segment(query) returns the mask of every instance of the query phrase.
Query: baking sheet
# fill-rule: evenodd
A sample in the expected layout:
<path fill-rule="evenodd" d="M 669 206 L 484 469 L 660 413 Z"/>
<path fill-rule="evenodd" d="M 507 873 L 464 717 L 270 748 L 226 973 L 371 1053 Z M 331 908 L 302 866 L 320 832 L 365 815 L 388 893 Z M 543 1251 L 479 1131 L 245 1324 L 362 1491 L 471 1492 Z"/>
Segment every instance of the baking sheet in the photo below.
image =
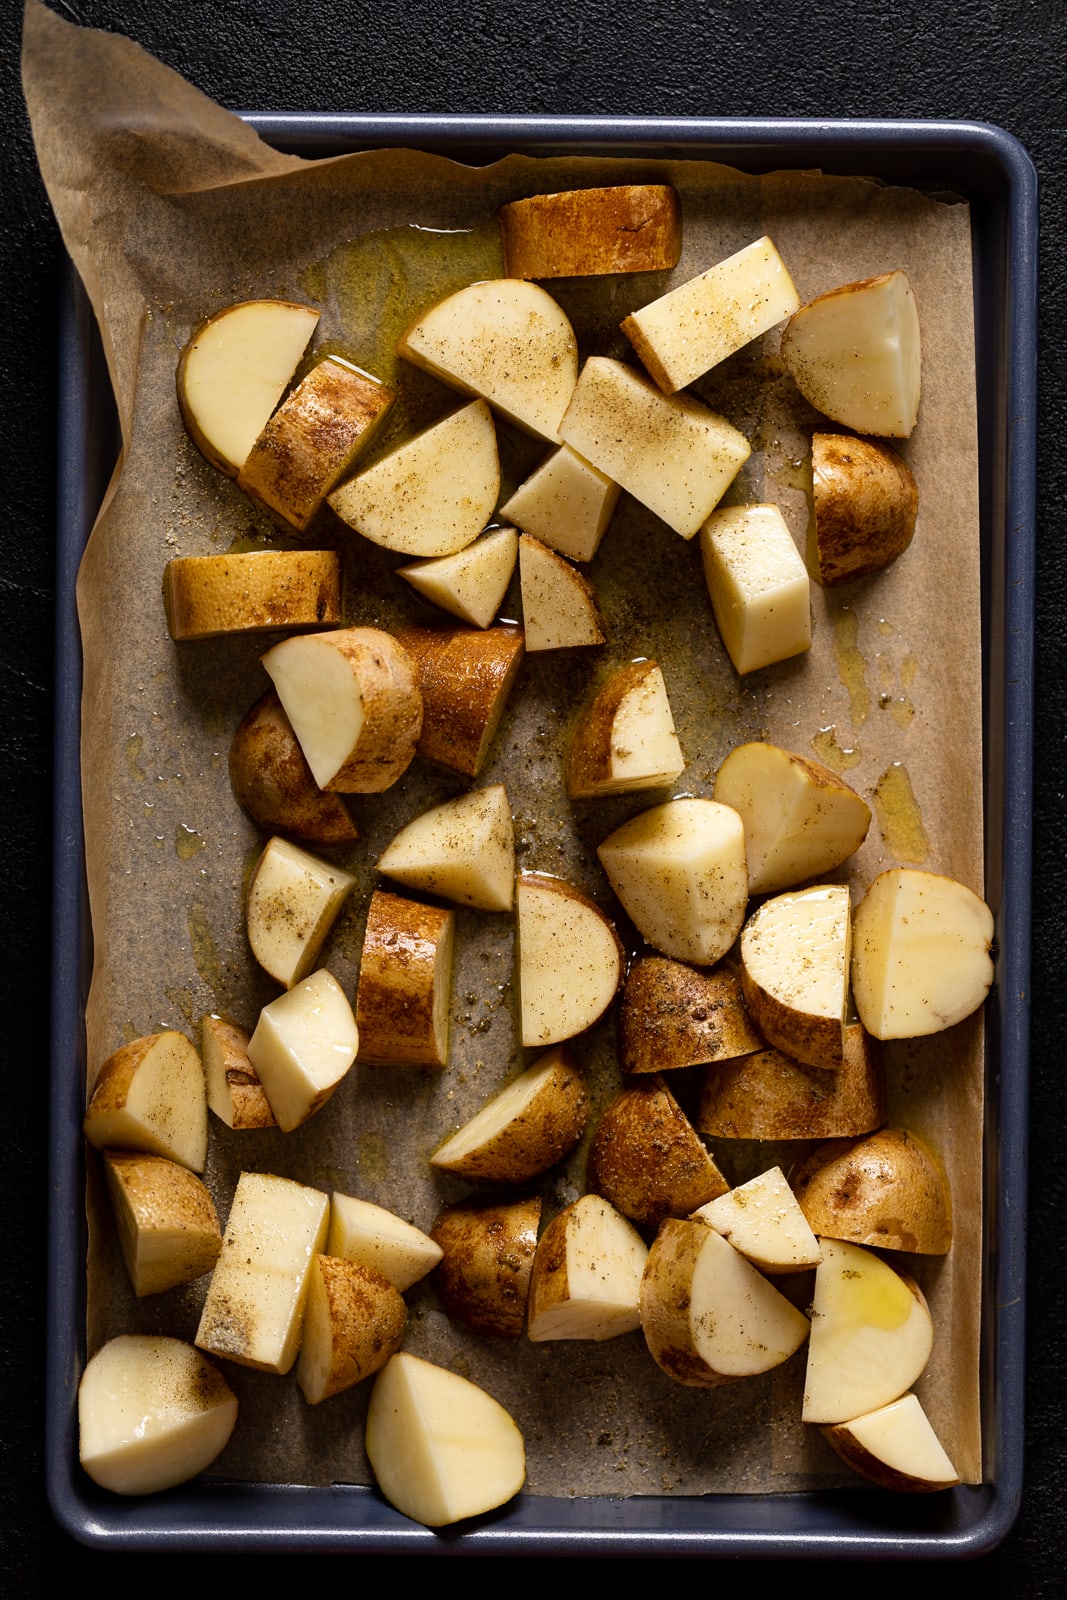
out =
<path fill-rule="evenodd" d="M 845 625 L 845 637 L 843 646 L 837 627 L 831 628 L 830 635 L 835 641 L 835 646 L 832 654 L 824 657 L 821 665 L 827 680 L 831 692 L 837 694 L 841 707 L 848 706 L 850 715 L 854 711 L 853 696 L 857 681 L 861 681 L 866 674 L 857 667 L 856 659 L 851 642 L 852 634 L 852 623 L 848 621 Z M 159 1010 L 170 1016 L 174 1015 L 173 1007 L 177 1004 L 180 1010 L 183 1001 L 190 1013 L 196 1009 L 198 998 L 194 995 L 190 1000 L 183 996 L 180 989 L 176 989 L 174 982 L 174 974 L 168 963 L 167 978 L 169 982 L 169 987 L 161 980 Z M 175 829 L 174 838 L 176 842 L 182 839 L 177 829 L 184 828 L 191 833 L 197 833 L 201 832 L 187 819 L 194 814 L 189 810 L 188 797 L 188 775 L 183 772 L 181 781 L 182 785 L 182 805 L 178 808 L 185 811 L 186 815 L 185 820 L 174 820 Z M 612 1462 L 610 1470 L 615 1473 L 632 1471 L 634 1464 L 640 1467 L 639 1457 L 642 1451 L 647 1455 L 649 1448 L 643 1444 L 631 1450 L 629 1443 L 622 1453 L 624 1464 L 621 1469 L 618 1463 L 619 1453 L 616 1449 L 616 1460 Z M 174 472 L 174 481 L 186 477 L 189 472 L 196 472 L 201 470 L 197 464 L 197 459 L 193 457 L 190 461 L 180 460 L 181 472 Z M 561 687 L 566 687 L 558 682 L 559 674 L 554 678 L 550 669 L 547 682 L 544 686 L 546 694 L 550 700 L 554 699 Z M 158 888 L 158 876 L 154 863 L 150 872 L 147 865 L 144 869 L 143 881 L 147 884 L 151 883 L 154 888 Z M 128 745 L 123 752 L 128 767 L 131 763 L 136 770 L 140 755 L 140 749 L 133 751 Z M 187 542 L 183 543 L 176 537 L 173 542 L 178 546 L 173 553 L 195 553 L 196 545 Z M 203 533 L 203 528 L 196 529 L 194 517 L 191 536 L 188 523 L 184 524 L 181 531 L 181 538 L 188 540 L 198 532 Z M 724 715 L 724 721 L 734 725 L 736 709 L 732 704 L 728 702 Z M 181 864 L 185 866 L 191 860 L 195 862 L 197 857 L 205 853 L 207 845 L 204 850 L 193 849 Z M 169 491 L 171 504 L 185 496 L 185 484 L 182 488 L 182 496 L 177 495 L 172 485 L 164 485 Z M 649 1489 L 662 1487 L 646 1476 L 640 1482 L 640 1488 Z M 935 820 L 932 825 L 935 829 L 935 836 L 940 839 L 945 830 L 940 833 L 936 832 L 940 824 L 940 814 L 935 806 Z M 165 845 L 169 847 L 168 829 L 164 829 L 161 833 L 153 835 L 153 839 L 160 838 Z M 601 1494 L 618 1492 L 619 1479 L 617 1475 L 613 1480 L 615 1487 L 600 1490 Z M 889 658 L 890 666 L 892 670 L 893 659 L 888 650 L 876 652 L 876 659 L 880 659 L 884 656 Z M 684 1473 L 679 1476 L 679 1485 L 691 1491 L 693 1485 L 685 1480 Z M 178 936 L 175 946 L 176 951 L 180 951 L 182 943 L 182 935 L 183 931 L 179 925 L 177 931 Z M 198 971 L 190 979 L 190 984 L 195 987 L 196 983 L 203 980 L 203 974 Z M 943 592 L 946 579 L 945 573 L 940 573 L 939 578 L 940 587 L 938 592 Z M 881 612 L 889 608 L 882 607 L 878 609 L 876 626 L 885 620 Z M 164 539 L 166 548 L 172 548 L 171 538 L 164 532 Z M 802 292 L 811 293 L 816 290 L 805 283 L 802 287 Z M 542 859 L 528 863 L 532 865 L 544 866 L 548 864 Z M 161 681 L 157 678 L 157 688 L 162 693 L 167 693 Z M 164 771 L 166 766 L 165 762 L 158 761 L 154 763 L 150 761 L 149 765 L 159 765 Z M 836 671 L 837 677 L 836 685 L 833 676 L 828 669 L 832 665 Z M 151 752 L 153 757 L 158 757 L 162 753 L 158 747 Z M 484 1088 L 479 1086 L 477 1099 L 484 1097 Z M 130 938 L 135 941 L 138 936 L 138 930 L 134 928 Z M 779 232 L 779 242 L 789 260 L 789 255 L 785 245 L 781 245 L 781 237 Z M 249 652 L 249 659 L 254 661 L 254 655 L 259 652 L 254 650 Z M 709 771 L 713 770 L 716 761 L 712 759 L 709 763 Z M 170 535 L 174 534 L 174 525 L 172 520 L 169 526 Z M 476 1079 L 480 1074 L 470 1073 L 468 1079 Z M 204 866 L 202 862 L 198 864 L 198 870 L 203 874 Z M 358 926 L 354 936 L 358 950 Z M 285 1467 L 280 1465 L 278 1469 L 285 1477 Z M 973 692 L 973 679 L 968 688 L 968 693 Z M 680 1396 L 687 1399 L 692 1399 L 681 1390 Z M 164 640 L 163 648 L 165 654 L 169 647 Z M 121 853 L 123 860 L 128 859 L 124 849 Z M 961 875 L 965 875 L 958 866 L 954 869 Z M 165 431 L 171 425 L 165 421 L 163 425 Z M 923 823 L 927 823 L 927 817 L 924 810 L 923 815 Z M 954 870 L 947 863 L 941 862 L 949 870 Z M 415 1218 L 425 1225 L 425 1218 Z M 699 592 L 699 581 L 693 587 Z M 152 863 L 153 858 L 149 854 L 147 862 Z M 220 727 L 224 722 L 224 718 L 219 717 Z M 659 532 L 661 540 L 664 536 L 662 528 Z M 687 743 L 683 728 L 683 744 Z M 135 776 L 135 782 L 140 782 L 144 780 Z M 158 711 L 155 720 L 159 721 L 158 708 L 152 708 Z M 598 1433 L 598 1437 L 605 1431 L 601 1428 Z M 977 638 L 977 627 L 974 631 L 974 637 Z M 607 832 L 607 822 L 602 831 Z M 173 821 L 174 817 L 168 817 L 168 822 Z M 131 700 L 129 704 L 136 704 L 136 700 Z M 188 845 L 189 841 L 184 839 L 183 844 Z M 152 1011 L 151 1003 L 147 1010 Z M 433 1320 L 429 1314 L 427 1320 Z M 322 270 L 321 261 L 318 269 Z M 131 791 L 136 795 L 136 788 Z M 243 703 L 239 709 L 244 710 Z M 260 1453 L 260 1461 L 264 1457 Z M 611 1443 L 617 1443 L 614 1438 Z M 923 481 L 920 477 L 921 488 Z M 217 757 L 217 750 L 213 758 Z M 538 1488 L 536 1482 L 533 1487 Z M 157 495 L 156 504 L 159 504 Z M 973 801 L 973 792 L 970 797 Z M 739 1389 L 747 1386 L 738 1386 Z M 149 674 L 149 679 L 154 675 Z M 629 1455 L 629 1460 L 624 1459 Z M 177 993 L 178 999 L 174 999 Z M 146 676 L 141 674 L 142 679 Z M 975 514 L 975 525 L 977 519 Z M 248 698 L 252 698 L 251 693 Z M 935 738 L 940 736 L 935 734 Z"/>

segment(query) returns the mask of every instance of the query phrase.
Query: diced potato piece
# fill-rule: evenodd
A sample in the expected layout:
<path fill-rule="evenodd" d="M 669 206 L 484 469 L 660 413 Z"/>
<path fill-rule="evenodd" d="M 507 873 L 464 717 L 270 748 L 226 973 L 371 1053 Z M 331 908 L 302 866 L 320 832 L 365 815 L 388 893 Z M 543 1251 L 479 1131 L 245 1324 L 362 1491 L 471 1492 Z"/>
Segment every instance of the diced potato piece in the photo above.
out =
<path fill-rule="evenodd" d="M 276 1126 L 276 1120 L 254 1067 L 248 1056 L 249 1034 L 213 1013 L 202 1018 L 202 1054 L 206 1083 L 208 1107 L 228 1126 L 234 1129 L 252 1129 Z"/>
<path fill-rule="evenodd" d="M 500 626 L 480 631 L 469 629 L 405 629 L 397 638 L 412 660 L 425 711 L 417 746 L 420 755 L 470 777 L 476 777 L 484 766 L 525 652 L 521 629 Z"/>
<path fill-rule="evenodd" d="M 851 929 L 849 890 L 844 885 L 821 885 L 810 889 L 782 894 L 764 902 L 745 925 L 741 935 L 742 980 L 745 999 L 754 1021 L 769 1043 L 804 1063 L 833 1070 L 842 1065 L 849 990 L 848 984 Z"/>
<path fill-rule="evenodd" d="M 371 898 L 361 959 L 356 1002 L 360 1062 L 380 1065 L 407 1064 L 445 1066 L 448 1060 L 454 913 L 379 890 Z"/>
<path fill-rule="evenodd" d="M 223 1248 L 208 1290 L 195 1341 L 198 1347 L 246 1366 L 279 1374 L 288 1373 L 297 1356 L 312 1259 L 323 1250 L 328 1223 L 329 1203 L 327 1195 L 286 1178 L 244 1171 L 239 1177 L 223 1241 Z"/>
<path fill-rule="evenodd" d="M 655 382 L 668 395 L 682 388 L 799 309 L 800 299 L 790 276 L 772 241 L 765 236 L 627 317 L 620 325 Z"/>
<path fill-rule="evenodd" d="M 539 279 L 668 269 L 677 264 L 681 246 L 681 210 L 678 195 L 669 185 L 642 184 L 573 190 L 528 197 L 500 207 L 499 217 L 506 271 L 510 278 Z"/>
<path fill-rule="evenodd" d="M 888 446 L 854 436 L 814 433 L 812 440 L 812 479 L 819 583 L 833 587 L 865 577 L 884 568 L 909 548 L 915 529 L 918 506 L 918 490 L 909 466 Z"/>
<path fill-rule="evenodd" d="M 403 1352 L 394 1355 L 375 1381 L 368 1412 L 365 1440 L 367 1455 L 382 1493 L 405 1515 L 430 1527 L 443 1526 L 496 1508 L 519 1491 L 525 1479 L 525 1451 L 522 1436 L 509 1414 L 487 1393 L 455 1373 Z"/>
<path fill-rule="evenodd" d="M 662 671 L 655 661 L 637 660 L 614 672 L 579 718 L 570 739 L 567 757 L 567 788 L 570 799 L 594 798 L 601 795 L 639 791 L 672 783 L 683 773 L 685 762 L 678 740 Z"/>
<path fill-rule="evenodd" d="M 237 1421 L 238 1401 L 219 1370 L 190 1345 L 176 1338 L 142 1335 L 122 1335 L 102 1347 L 88 1362 L 78 1388 L 79 1456 L 84 1470 L 100 1487 L 125 1495 L 152 1493 L 185 1482 L 210 1466 L 226 1445 Z"/>
<path fill-rule="evenodd" d="M 504 785 L 498 784 L 456 796 L 418 817 L 401 829 L 378 859 L 378 871 L 408 886 L 486 911 L 511 911 L 514 899 L 515 856 L 514 833 L 510 806 Z"/>
<path fill-rule="evenodd" d="M 513 527 L 499 527 L 490 530 L 459 552 L 399 568 L 397 573 L 422 595 L 453 615 L 480 628 L 487 628 L 496 616 L 505 596 L 518 557 L 518 535 Z"/>
<path fill-rule="evenodd" d="M 612 923 L 596 903 L 568 881 L 545 874 L 520 873 L 516 888 L 517 934 L 517 965 L 520 994 L 521 1036 L 523 1047 L 539 1047 L 566 1040 L 592 1026 L 604 1013 L 617 992 L 623 974 L 624 950 Z"/>
<path fill-rule="evenodd" d="M 941 1163 L 917 1136 L 899 1128 L 884 1128 L 855 1139 L 837 1140 L 818 1146 L 792 1174 L 796 1199 L 813 1230 L 822 1236 L 880 1248 L 940 1256 L 949 1252 L 952 1236 L 951 1196 Z"/>
<path fill-rule="evenodd" d="M 434 1272 L 434 1283 L 447 1315 L 482 1335 L 515 1339 L 521 1335 L 525 1319 L 530 1276 L 536 1249 L 542 1202 L 539 1196 L 501 1203 L 467 1203 L 443 1208 L 433 1225 L 432 1236 L 444 1252 Z"/>
<path fill-rule="evenodd" d="M 442 1253 L 440 1246 L 418 1228 L 382 1207 L 367 1201 L 335 1192 L 332 1198 L 327 1253 L 374 1269 L 382 1274 L 402 1292 L 426 1275 L 440 1260 Z"/>
<path fill-rule="evenodd" d="M 687 540 L 694 536 L 713 510 L 752 451 L 747 439 L 729 423 L 689 396 L 665 396 L 632 368 L 608 358 L 592 357 L 586 360 L 560 428 L 561 440 L 622 487 Z"/>
<path fill-rule="evenodd" d="M 705 576 L 719 633 L 736 671 L 742 675 L 802 653 L 811 647 L 810 584 L 808 574 L 777 505 L 733 506 L 714 513 L 699 531 Z"/>
<path fill-rule="evenodd" d="M 338 356 L 329 356 L 317 363 L 274 413 L 253 445 L 238 474 L 238 486 L 276 512 L 300 532 L 306 529 L 325 499 L 371 441 L 392 404 L 394 394 L 379 381 Z"/>
<path fill-rule="evenodd" d="M 961 1480 L 914 1393 L 908 1394 L 888 1405 L 847 1422 L 822 1428 L 823 1435 L 846 1464 L 878 1486 L 897 1492 L 933 1492 L 952 1487 Z"/>
<path fill-rule="evenodd" d="M 905 273 L 898 270 L 836 288 L 803 306 L 792 318 L 782 337 L 781 353 L 801 393 L 817 410 L 858 433 L 909 438 L 917 420 L 921 383 L 921 339 L 915 296 Z"/>
<path fill-rule="evenodd" d="M 378 1372 L 398 1349 L 407 1323 L 407 1307 L 397 1287 L 375 1270 L 351 1261 L 319 1253 L 311 1263 L 296 1380 L 308 1404 L 317 1404 Z"/>
<path fill-rule="evenodd" d="M 284 392 L 318 323 L 320 312 L 310 307 L 277 300 L 254 300 L 226 307 L 198 328 L 184 348 L 177 371 L 177 393 L 183 420 L 194 442 L 209 461 L 222 472 L 235 476 Z"/>
<path fill-rule="evenodd" d="M 327 970 L 320 970 L 304 979 L 262 1010 L 247 1051 L 281 1129 L 287 1133 L 324 1106 L 353 1064 L 360 1039 L 350 1005 L 340 985 Z"/>
<path fill-rule="evenodd" d="M 852 980 L 856 1008 L 865 1027 L 878 1039 L 907 1038 L 937 1033 L 972 1014 L 984 1002 L 995 973 L 990 953 L 995 924 L 989 907 L 967 886 L 945 876 L 907 869 L 892 869 L 876 877 L 856 911 L 853 945 Z"/>
<path fill-rule="evenodd" d="M 522 1184 L 546 1171 L 574 1148 L 584 1131 L 589 1105 L 585 1084 L 572 1052 L 564 1045 L 554 1047 L 496 1095 L 439 1147 L 431 1158 L 432 1166 L 469 1178 L 509 1184 Z"/>
<path fill-rule="evenodd" d="M 589 1150 L 586 1179 L 588 1190 L 603 1196 L 626 1217 L 641 1225 L 656 1226 L 667 1216 L 685 1216 L 703 1204 L 725 1193 L 729 1186 L 672 1094 L 658 1077 L 640 1080 L 617 1095 L 603 1114 Z"/>
<path fill-rule="evenodd" d="M 619 498 L 620 486 L 565 445 L 552 454 L 512 495 L 501 509 L 501 515 L 513 521 L 526 533 L 572 560 L 590 561 L 596 552 Z"/>
<path fill-rule="evenodd" d="M 640 1325 L 639 1292 L 648 1249 L 635 1228 L 605 1198 L 587 1193 L 556 1216 L 543 1233 L 534 1262 L 529 1295 L 528 1336 L 534 1343 L 559 1339 L 603 1341 L 633 1331 Z"/>
<path fill-rule="evenodd" d="M 645 955 L 632 962 L 627 973 L 619 1019 L 619 1057 L 624 1072 L 640 1074 L 672 1070 L 707 1063 L 726 1063 L 762 1049 L 764 1041 L 751 1022 L 742 999 L 740 973 L 728 963 L 709 973 L 663 957 Z"/>
<path fill-rule="evenodd" d="M 100 1069 L 85 1118 L 84 1133 L 94 1147 L 128 1149 L 166 1157 L 200 1173 L 206 1163 L 208 1126 L 205 1078 L 198 1052 L 185 1036 L 171 1029 L 133 1041 L 114 1052 Z"/>
<path fill-rule="evenodd" d="M 526 533 L 519 540 L 519 562 L 525 643 L 528 652 L 598 645 L 604 643 L 606 635 L 595 592 L 589 581 L 564 558 Z"/>
<path fill-rule="evenodd" d="M 275 691 L 271 690 L 254 705 L 238 727 L 231 744 L 229 762 L 231 784 L 238 801 L 255 823 L 267 833 L 280 833 L 323 846 L 353 843 L 359 835 L 341 797 L 320 790 Z"/>
<path fill-rule="evenodd" d="M 339 555 L 334 551 L 259 550 L 251 552 L 172 558 L 164 572 L 164 599 L 169 631 L 176 641 L 210 638 L 223 634 L 325 625 L 341 621 L 341 576 Z"/>
<path fill-rule="evenodd" d="M 682 798 L 637 814 L 603 841 L 597 853 L 614 890 L 643 938 L 665 956 L 712 966 L 730 949 L 743 924 L 748 896 L 743 824 L 736 812 L 711 800 Z"/>
<path fill-rule="evenodd" d="M 121 1151 L 105 1151 L 104 1167 L 124 1260 L 136 1295 L 141 1298 L 189 1282 L 212 1270 L 221 1248 L 221 1233 L 215 1207 L 203 1182 L 185 1167 L 161 1157 Z"/>
<path fill-rule="evenodd" d="M 791 1274 L 817 1265 L 822 1256 L 819 1243 L 781 1169 L 774 1167 L 697 1209 L 693 1220 L 702 1220 L 714 1229 L 759 1270 L 772 1274 Z"/>
<path fill-rule="evenodd" d="M 846 1026 L 842 1065 L 832 1069 L 806 1065 L 777 1049 L 760 1049 L 736 1061 L 719 1062 L 707 1071 L 695 1123 L 701 1132 L 715 1138 L 781 1140 L 846 1137 L 871 1131 L 886 1119 L 885 1071 L 880 1047 L 857 1022 Z"/>
<path fill-rule="evenodd" d="M 577 346 L 573 330 L 562 308 L 539 286 L 513 277 L 470 284 L 430 309 L 414 323 L 397 343 L 398 354 L 464 393 L 481 396 L 523 430 L 557 443 L 560 422 L 573 390 L 577 374 Z"/>
<path fill-rule="evenodd" d="M 499 495 L 499 465 L 495 431 L 488 406 L 482 401 L 476 401 L 436 423 L 337 488 L 329 497 L 329 504 L 342 520 L 377 545 L 405 555 L 428 558 L 452 554 L 468 546 L 486 525 Z"/>
<path fill-rule="evenodd" d="M 257 962 L 277 981 L 289 989 L 312 970 L 327 936 L 356 881 L 352 875 L 277 836 L 269 841 L 252 872 L 247 891 L 246 922 L 249 943 Z"/>

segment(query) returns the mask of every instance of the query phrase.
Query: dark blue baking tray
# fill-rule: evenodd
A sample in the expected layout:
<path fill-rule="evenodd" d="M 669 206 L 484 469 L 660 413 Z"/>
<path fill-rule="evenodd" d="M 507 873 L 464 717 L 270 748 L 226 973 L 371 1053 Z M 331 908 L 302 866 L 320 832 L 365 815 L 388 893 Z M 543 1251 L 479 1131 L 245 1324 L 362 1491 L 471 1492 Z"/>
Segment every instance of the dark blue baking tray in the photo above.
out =
<path fill-rule="evenodd" d="M 1004 131 L 984 124 L 939 122 L 303 115 L 254 114 L 246 119 L 270 142 L 306 157 L 388 146 L 422 147 L 477 166 L 510 152 L 714 160 L 752 172 L 813 167 L 963 195 L 971 205 L 978 372 L 985 729 L 986 895 L 998 922 L 997 977 L 987 1011 L 987 1131 L 982 1393 L 986 1482 L 926 1497 L 864 1490 L 789 1495 L 570 1499 L 523 1495 L 499 1512 L 440 1535 L 409 1522 L 368 1488 L 238 1485 L 208 1479 L 145 1499 L 120 1499 L 97 1490 L 77 1464 L 76 1390 L 85 1359 L 84 1010 L 92 953 L 85 894 L 79 783 L 80 650 L 75 605 L 77 565 L 118 452 L 110 390 L 91 312 L 72 268 L 61 304 L 55 769 L 47 1427 L 47 1483 L 51 1506 L 64 1529 L 87 1544 L 125 1550 L 257 1550 L 423 1554 L 909 1559 L 962 1559 L 985 1554 L 1005 1536 L 1017 1513 L 1022 1486 L 1033 673 L 1037 212 L 1036 175 L 1023 147 Z"/>

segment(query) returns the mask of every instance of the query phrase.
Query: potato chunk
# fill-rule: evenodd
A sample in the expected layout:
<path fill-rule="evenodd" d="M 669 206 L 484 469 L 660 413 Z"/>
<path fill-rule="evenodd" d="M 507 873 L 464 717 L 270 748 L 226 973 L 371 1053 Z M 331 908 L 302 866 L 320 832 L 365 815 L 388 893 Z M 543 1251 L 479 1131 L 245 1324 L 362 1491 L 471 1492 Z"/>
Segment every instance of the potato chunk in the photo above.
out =
<path fill-rule="evenodd" d="M 701 548 L 706 580 L 719 634 L 736 671 L 742 675 L 807 652 L 811 645 L 810 585 L 806 569 L 777 505 L 748 505 L 730 507 L 715 513 L 701 528 Z"/>

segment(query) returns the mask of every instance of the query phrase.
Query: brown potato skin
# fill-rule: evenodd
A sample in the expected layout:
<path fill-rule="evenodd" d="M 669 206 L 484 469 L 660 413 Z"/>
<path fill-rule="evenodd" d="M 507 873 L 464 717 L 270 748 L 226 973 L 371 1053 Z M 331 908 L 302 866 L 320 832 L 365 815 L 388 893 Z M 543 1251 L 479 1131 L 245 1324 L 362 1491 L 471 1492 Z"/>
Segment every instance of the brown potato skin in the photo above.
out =
<path fill-rule="evenodd" d="M 325 846 L 356 842 L 359 834 L 340 796 L 319 790 L 275 691 L 270 690 L 250 709 L 233 736 L 229 758 L 230 779 L 236 799 L 253 821 L 264 830 Z"/>
<path fill-rule="evenodd" d="M 164 569 L 163 596 L 169 631 L 175 641 L 204 639 L 230 633 L 317 627 L 341 621 L 341 567 L 335 551 L 257 550 L 212 556 L 174 557 Z M 197 564 L 213 563 L 213 570 L 200 566 L 200 572 L 209 571 L 213 581 L 209 592 L 200 588 Z"/>
<path fill-rule="evenodd" d="M 623 1071 L 640 1075 L 741 1057 L 764 1048 L 764 1041 L 750 1021 L 742 999 L 740 976 L 734 968 L 724 964 L 710 973 L 662 956 L 645 956 L 632 963 L 625 982 L 619 1020 L 619 1055 Z"/>
<path fill-rule="evenodd" d="M 230 1127 L 236 1130 L 258 1129 L 276 1127 L 277 1123 L 259 1079 L 247 1054 L 249 1035 L 235 1025 L 216 1015 L 208 1014 L 202 1020 L 201 1051 L 209 1086 L 209 1107 Z M 223 1111 L 211 1104 L 210 1075 L 208 1068 L 212 1050 L 219 1053 L 228 1101 Z"/>
<path fill-rule="evenodd" d="M 314 1259 L 313 1272 L 318 1275 L 331 1315 L 332 1342 L 331 1375 L 320 1399 L 326 1399 L 360 1382 L 379 1371 L 399 1348 L 407 1325 L 407 1306 L 399 1290 L 375 1269 L 352 1261 L 321 1254 Z"/>
<path fill-rule="evenodd" d="M 442 1066 L 446 1063 L 438 1052 L 434 1027 L 434 1003 L 437 948 L 440 939 L 450 934 L 455 914 L 380 890 L 372 895 L 361 960 L 355 1011 L 359 1042 L 357 1061 L 376 1065 L 411 1064 Z"/>
<path fill-rule="evenodd" d="M 714 1372 L 695 1349 L 689 1324 L 690 1286 L 697 1259 L 707 1238 L 706 1223 L 669 1218 L 663 1221 L 651 1248 L 642 1281 L 641 1296 L 642 1328 L 648 1348 L 655 1361 L 668 1376 L 683 1385 L 714 1389 L 738 1379 Z"/>
<path fill-rule="evenodd" d="M 881 1048 L 857 1022 L 846 1027 L 842 1067 L 831 1070 L 803 1064 L 775 1048 L 765 1048 L 739 1059 L 712 1065 L 707 1071 L 695 1123 L 700 1133 L 717 1138 L 781 1140 L 826 1139 L 864 1134 L 881 1125 L 886 1115 L 885 1073 Z"/>
<path fill-rule="evenodd" d="M 916 1478 L 890 1467 L 866 1450 L 849 1432 L 849 1423 L 820 1425 L 820 1432 L 844 1463 L 853 1470 L 879 1487 L 895 1492 L 920 1493 L 932 1493 L 951 1487 L 960 1480 L 956 1478 L 942 1482 L 931 1482 Z"/>
<path fill-rule="evenodd" d="M 921 1254 L 946 1255 L 952 1242 L 951 1195 L 937 1159 L 915 1135 L 898 1128 L 886 1128 L 861 1138 L 828 1142 L 812 1152 L 790 1176 L 796 1199 L 811 1227 L 818 1235 L 852 1243 Z"/>
<path fill-rule="evenodd" d="M 524 652 L 522 630 L 508 626 L 486 629 L 418 628 L 401 631 L 396 637 L 411 658 L 423 702 L 423 721 L 417 744 L 419 754 L 472 778 L 478 775 L 484 763 Z"/>
<path fill-rule="evenodd" d="M 812 441 L 813 488 L 819 583 L 828 587 L 846 584 L 883 569 L 906 550 L 914 534 L 918 505 L 916 482 L 906 462 L 889 446 L 858 436 L 816 433 Z"/>
<path fill-rule="evenodd" d="M 438 1215 L 430 1234 L 444 1253 L 431 1278 L 448 1314 L 480 1334 L 513 1339 L 520 1337 L 524 1324 L 542 1203 L 538 1196 L 500 1204 L 466 1204 L 447 1207 Z"/>
<path fill-rule="evenodd" d="M 703 1204 L 727 1192 L 729 1187 L 669 1090 L 657 1077 L 624 1090 L 608 1107 L 598 1127 L 588 1154 L 587 1189 L 604 1197 L 624 1215 L 639 1225 L 656 1226 L 666 1217 L 686 1217 Z"/>
<path fill-rule="evenodd" d="M 589 1114 L 589 1096 L 575 1056 L 566 1046 L 559 1046 L 553 1071 L 523 1116 L 501 1129 L 491 1143 L 445 1164 L 434 1157 L 431 1164 L 469 1179 L 504 1184 L 522 1184 L 545 1172 L 573 1150 L 583 1134 Z"/>
<path fill-rule="evenodd" d="M 621 704 L 626 695 L 659 668 L 653 659 L 629 662 L 609 678 L 580 717 L 571 736 L 567 753 L 566 777 L 568 797 L 572 799 L 595 798 L 601 793 L 603 784 L 611 779 L 612 729 Z"/>
<path fill-rule="evenodd" d="M 681 210 L 678 195 L 671 186 L 650 184 L 604 187 L 533 196 L 501 206 L 499 216 L 506 277 L 537 279 L 670 269 L 677 264 L 681 248 Z"/>

